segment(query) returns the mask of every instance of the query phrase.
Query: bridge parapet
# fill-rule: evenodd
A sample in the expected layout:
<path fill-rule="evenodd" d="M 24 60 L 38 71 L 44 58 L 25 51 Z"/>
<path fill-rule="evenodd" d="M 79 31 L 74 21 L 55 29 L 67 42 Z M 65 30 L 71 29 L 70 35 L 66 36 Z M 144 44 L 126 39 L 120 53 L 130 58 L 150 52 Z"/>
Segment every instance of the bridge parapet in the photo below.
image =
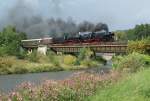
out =
<path fill-rule="evenodd" d="M 78 45 L 74 46 L 68 45 L 69 46 L 64 46 L 50 45 L 49 47 L 53 50 L 57 52 L 73 53 L 77 53 L 81 51 L 80 50 L 83 48 L 90 48 L 92 51 L 102 53 L 126 53 L 127 45 L 80 45 L 76 46 Z"/>

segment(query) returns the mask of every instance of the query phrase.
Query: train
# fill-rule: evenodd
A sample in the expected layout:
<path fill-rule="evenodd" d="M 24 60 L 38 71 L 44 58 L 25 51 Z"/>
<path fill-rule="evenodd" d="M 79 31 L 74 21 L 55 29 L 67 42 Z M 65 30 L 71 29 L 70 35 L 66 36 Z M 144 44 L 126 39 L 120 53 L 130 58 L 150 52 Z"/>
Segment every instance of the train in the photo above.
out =
<path fill-rule="evenodd" d="M 57 38 L 53 38 L 53 44 L 73 44 L 88 43 L 93 43 L 108 42 L 114 42 L 115 40 L 114 35 L 115 37 L 114 33 L 105 31 L 106 30 L 101 30 L 103 31 L 91 32 L 79 32 L 78 34 L 70 35 L 72 34 L 65 35 L 62 37 Z"/>
<path fill-rule="evenodd" d="M 57 37 L 53 38 L 49 37 L 49 38 L 31 39 L 27 40 L 22 40 L 23 47 L 24 46 L 35 46 L 43 44 L 45 45 L 46 43 L 46 45 L 49 44 L 65 44 L 65 45 L 69 44 L 73 45 L 74 44 L 79 44 L 90 43 L 88 44 L 93 43 L 108 42 L 114 42 L 115 40 L 114 35 L 115 37 L 114 33 L 106 31 L 107 30 L 100 30 L 102 31 L 92 32 L 80 32 L 77 34 L 65 34 L 61 37 Z"/>

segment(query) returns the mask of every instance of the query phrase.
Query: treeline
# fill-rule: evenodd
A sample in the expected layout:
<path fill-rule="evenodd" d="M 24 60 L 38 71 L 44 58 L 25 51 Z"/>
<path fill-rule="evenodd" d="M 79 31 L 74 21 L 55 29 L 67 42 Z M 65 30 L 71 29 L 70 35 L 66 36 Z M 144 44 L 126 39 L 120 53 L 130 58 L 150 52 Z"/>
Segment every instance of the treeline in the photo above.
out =
<path fill-rule="evenodd" d="M 21 42 L 22 39 L 26 39 L 26 35 L 25 33 L 21 33 L 16 31 L 15 27 L 9 26 L 5 28 L 4 27 L 3 31 L 0 32 L 0 56 L 9 55 L 18 55 L 19 53 Z"/>
<path fill-rule="evenodd" d="M 135 28 L 127 30 L 121 31 L 117 31 L 115 32 L 116 34 L 117 39 L 120 41 L 135 40 L 139 40 L 144 39 L 150 37 L 150 24 L 142 24 L 140 25 L 136 25 Z"/>

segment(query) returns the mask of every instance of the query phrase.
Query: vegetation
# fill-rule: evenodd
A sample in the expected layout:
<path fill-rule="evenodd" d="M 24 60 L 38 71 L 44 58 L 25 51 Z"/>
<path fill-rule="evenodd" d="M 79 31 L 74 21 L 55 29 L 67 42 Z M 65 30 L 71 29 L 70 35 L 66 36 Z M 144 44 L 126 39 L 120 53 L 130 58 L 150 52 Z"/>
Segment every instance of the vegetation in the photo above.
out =
<path fill-rule="evenodd" d="M 14 56 L 10 56 L 0 57 L 0 74 L 6 74 L 23 73 L 41 72 L 57 71 L 64 70 L 70 70 L 83 69 L 92 67 L 96 67 L 103 63 L 100 61 L 102 60 L 97 60 L 89 58 L 91 51 L 88 49 L 82 49 L 85 50 L 84 54 L 79 54 L 83 56 L 81 61 L 79 57 L 78 57 L 70 55 L 66 55 L 62 54 L 61 55 L 57 55 L 53 52 L 52 51 L 48 51 L 47 56 L 41 54 L 36 52 L 35 49 L 32 53 L 28 54 L 26 52 L 22 51 L 20 54 L 19 58 Z"/>
<path fill-rule="evenodd" d="M 150 50 L 146 48 L 146 44 L 147 46 L 150 42 L 150 38 L 147 38 L 142 40 L 136 41 L 129 41 L 128 44 L 127 52 L 130 53 L 135 52 L 147 54 L 150 54 Z"/>
<path fill-rule="evenodd" d="M 54 71 L 62 70 L 62 68 L 56 67 L 52 64 L 48 63 L 36 63 L 25 60 L 20 60 L 15 57 L 10 57 L 10 56 L 8 57 L 0 57 L 0 74 L 19 74 L 17 73 L 21 74 L 24 73 L 39 72 Z"/>
<path fill-rule="evenodd" d="M 125 101 L 149 101 L 150 99 L 149 81 L 150 79 L 150 56 L 138 53 L 133 53 L 126 56 L 118 56 L 113 59 L 113 66 L 115 71 L 117 70 L 118 72 L 122 74 L 122 76 L 120 80 L 119 78 L 119 82 L 114 82 L 108 85 L 102 87 L 100 86 L 97 91 L 96 94 L 91 96 L 84 100 L 87 101 Z"/>
<path fill-rule="evenodd" d="M 150 77 L 150 69 L 146 69 L 141 71 L 140 71 L 135 74 L 130 74 L 126 77 L 122 78 L 124 79 L 120 81 L 111 85 L 107 86 L 103 88 L 99 88 L 99 89 L 96 95 L 93 96 L 88 98 L 89 99 L 85 101 L 149 101 L 150 99 L 150 86 L 149 88 L 150 82 L 149 83 Z"/>
<path fill-rule="evenodd" d="M 140 25 L 136 25 L 135 28 L 123 31 L 116 31 L 116 33 L 115 33 L 119 41 L 123 41 L 134 40 L 139 40 L 144 39 L 148 37 L 150 37 L 150 24 L 142 24 Z"/>
<path fill-rule="evenodd" d="M 5 28 L 4 29 L 1 33 L 0 31 L 0 56 L 9 55 L 18 55 L 18 54 L 20 50 L 20 48 L 21 40 L 26 38 L 26 35 L 23 33 L 18 33 L 14 27 L 10 26 L 9 26 Z"/>
<path fill-rule="evenodd" d="M 18 85 L 18 89 L 16 92 L 12 92 L 7 95 L 2 95 L 0 96 L 0 100 L 5 101 L 9 100 L 14 101 L 82 101 L 88 96 L 95 94 L 96 89 L 100 86 L 103 87 L 119 79 L 117 78 L 120 77 L 120 74 L 116 72 L 111 72 L 113 73 L 103 75 L 103 76 L 98 75 L 94 74 L 80 73 L 71 78 L 70 78 L 66 80 L 56 81 L 48 80 L 46 81 L 42 84 L 38 86 L 33 85 L 35 84 L 29 83 L 24 83 L 19 86 Z"/>
<path fill-rule="evenodd" d="M 113 68 L 116 70 L 122 71 L 135 72 L 144 68 L 145 67 L 149 66 L 150 64 L 150 56 L 142 54 L 137 53 L 134 53 L 130 54 L 126 56 L 118 56 L 113 59 Z"/>
<path fill-rule="evenodd" d="M 84 101 L 82 100 L 89 101 L 118 101 L 122 100 L 125 101 L 129 100 L 130 101 L 150 101 L 149 92 L 150 68 L 148 68 L 150 65 L 150 56 L 141 54 L 139 53 L 133 53 L 126 56 L 119 56 L 114 58 L 114 70 L 110 71 L 110 73 L 102 75 L 96 74 L 91 74 L 83 72 L 81 72 L 68 79 L 59 81 L 56 81 L 48 80 L 38 86 L 36 86 L 33 84 L 28 82 L 20 85 L 17 90 L 6 95 L 4 94 L 0 96 L 0 100 L 4 101 L 9 99 L 12 101 L 21 101 L 19 100 L 28 101 L 45 101 L 43 100 L 50 101 Z M 66 57 L 72 58 L 74 61 L 74 56 L 67 55 Z M 70 60 L 67 63 L 71 64 Z"/>
<path fill-rule="evenodd" d="M 128 55 L 124 56 L 117 56 L 113 58 L 113 70 L 106 74 L 100 75 L 98 74 L 80 73 L 66 80 L 55 81 L 49 80 L 46 81 L 40 85 L 36 86 L 31 83 L 24 83 L 19 86 L 17 90 L 8 94 L 4 94 L 0 95 L 0 101 L 8 101 L 6 100 L 15 101 L 74 101 L 84 101 L 82 100 L 89 101 L 121 101 L 119 100 L 126 101 L 150 101 L 150 89 L 149 85 L 150 75 L 150 61 L 149 50 L 145 48 L 145 45 L 150 43 L 150 39 L 148 38 L 150 30 L 150 25 L 146 24 L 144 25 L 138 25 L 133 29 L 126 31 L 121 31 L 116 34 L 120 41 L 125 41 L 130 40 L 128 44 L 128 50 L 127 48 Z M 98 66 L 102 62 L 107 62 L 100 58 L 93 58 L 94 54 L 89 48 L 85 48 L 81 49 L 80 54 L 77 56 L 61 54 L 57 55 L 53 51 L 48 51 L 47 56 L 38 53 L 34 50 L 32 53 L 28 54 L 26 51 L 19 48 L 20 44 L 20 40 L 25 38 L 25 35 L 22 33 L 17 33 L 13 27 L 9 27 L 0 32 L 0 37 L 3 41 L 0 40 L 0 74 L 26 73 L 41 72 L 57 71 L 64 70 L 70 70 L 81 69 Z M 136 39 L 136 41 L 132 40 Z"/>
<path fill-rule="evenodd" d="M 60 70 L 66 70 L 79 69 L 93 67 L 98 66 L 100 63 L 100 61 L 97 61 L 93 59 L 91 59 L 92 51 L 91 51 L 88 49 L 84 49 L 80 50 L 82 51 L 79 56 L 66 55 L 62 54 L 63 55 L 57 55 L 53 52 L 52 51 L 48 51 L 47 56 L 40 54 L 35 50 L 34 49 L 32 53 L 28 54 L 26 50 L 20 48 L 22 39 L 26 39 L 26 37 L 25 33 L 21 33 L 16 31 L 15 27 L 9 26 L 8 26 L 1 32 L 0 33 L 0 61 L 0 74 L 8 74 L 19 73 L 38 72 L 44 72 Z"/>

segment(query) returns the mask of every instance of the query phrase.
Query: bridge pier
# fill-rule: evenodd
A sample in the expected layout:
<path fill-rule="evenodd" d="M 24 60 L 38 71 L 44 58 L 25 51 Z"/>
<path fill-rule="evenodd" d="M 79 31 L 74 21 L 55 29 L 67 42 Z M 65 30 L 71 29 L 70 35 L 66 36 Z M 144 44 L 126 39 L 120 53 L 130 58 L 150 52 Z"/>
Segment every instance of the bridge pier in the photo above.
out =
<path fill-rule="evenodd" d="M 46 55 L 48 47 L 47 49 L 47 45 L 39 45 L 37 49 L 37 51 L 38 53 Z"/>
<path fill-rule="evenodd" d="M 96 53 L 97 56 L 100 56 L 108 62 L 105 64 L 110 65 L 111 65 L 111 61 L 113 57 L 114 55 L 115 57 L 115 53 Z"/>

